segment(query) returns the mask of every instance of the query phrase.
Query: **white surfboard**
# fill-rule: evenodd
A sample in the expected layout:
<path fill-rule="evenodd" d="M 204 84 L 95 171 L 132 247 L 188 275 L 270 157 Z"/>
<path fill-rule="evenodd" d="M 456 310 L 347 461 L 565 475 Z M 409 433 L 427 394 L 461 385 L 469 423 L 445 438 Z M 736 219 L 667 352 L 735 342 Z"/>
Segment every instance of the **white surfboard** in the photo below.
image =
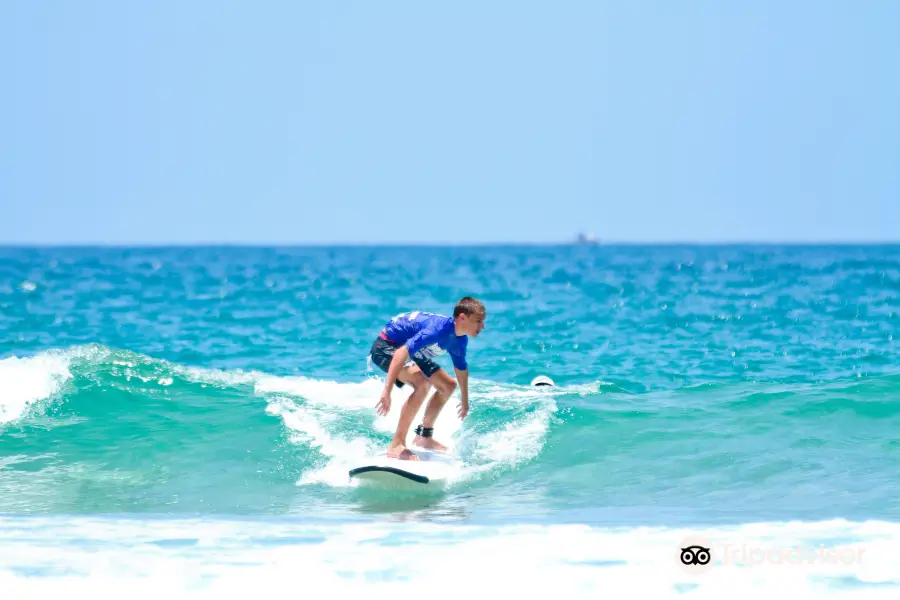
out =
<path fill-rule="evenodd" d="M 419 461 L 393 458 L 383 455 L 369 457 L 363 460 L 355 467 L 349 471 L 350 478 L 358 483 L 383 487 L 443 487 L 461 467 L 462 463 L 452 454 L 435 450 L 429 450 L 412 446 L 411 451 L 419 457 Z"/>

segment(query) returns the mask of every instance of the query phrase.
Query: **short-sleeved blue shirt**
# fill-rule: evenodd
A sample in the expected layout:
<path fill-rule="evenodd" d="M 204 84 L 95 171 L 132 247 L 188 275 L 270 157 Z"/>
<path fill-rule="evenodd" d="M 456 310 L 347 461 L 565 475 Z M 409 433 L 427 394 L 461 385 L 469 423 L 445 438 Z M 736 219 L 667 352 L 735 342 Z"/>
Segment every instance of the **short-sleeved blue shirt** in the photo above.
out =
<path fill-rule="evenodd" d="M 427 312 L 414 311 L 397 315 L 384 326 L 382 333 L 387 340 L 397 345 L 406 345 L 412 358 L 430 358 L 449 352 L 455 369 L 467 370 L 466 351 L 468 338 L 464 335 L 456 336 L 454 318 Z"/>

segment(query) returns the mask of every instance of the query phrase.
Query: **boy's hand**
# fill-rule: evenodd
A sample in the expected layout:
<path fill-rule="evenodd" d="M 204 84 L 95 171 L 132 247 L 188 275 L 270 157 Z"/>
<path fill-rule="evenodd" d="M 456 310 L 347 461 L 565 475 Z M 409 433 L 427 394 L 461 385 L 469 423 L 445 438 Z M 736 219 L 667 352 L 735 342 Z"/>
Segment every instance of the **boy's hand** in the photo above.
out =
<path fill-rule="evenodd" d="M 468 399 L 465 399 L 460 402 L 458 410 L 458 415 L 460 419 L 464 419 L 467 415 L 469 410 Z"/>
<path fill-rule="evenodd" d="M 376 413 L 381 416 L 385 416 L 389 413 L 391 405 L 391 389 L 385 389 L 382 393 L 381 397 L 379 401 L 376 406 Z"/>

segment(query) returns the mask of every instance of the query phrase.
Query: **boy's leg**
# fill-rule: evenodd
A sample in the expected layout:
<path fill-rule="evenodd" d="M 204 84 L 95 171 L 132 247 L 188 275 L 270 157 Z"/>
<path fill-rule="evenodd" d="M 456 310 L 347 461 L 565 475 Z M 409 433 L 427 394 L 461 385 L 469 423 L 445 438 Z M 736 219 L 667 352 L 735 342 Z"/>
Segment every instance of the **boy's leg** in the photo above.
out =
<path fill-rule="evenodd" d="M 405 443 L 412 421 L 420 408 L 431 385 L 425 375 L 433 374 L 441 368 L 432 361 L 426 359 L 420 363 L 427 369 L 428 373 L 424 373 L 420 367 L 411 360 L 403 367 L 398 375 L 397 387 L 401 387 L 405 384 L 412 386 L 413 392 L 402 406 L 397 428 L 386 452 L 388 456 L 403 459 L 418 460 L 417 456 L 406 447 Z M 397 347 L 385 340 L 378 338 L 374 342 L 370 353 L 373 361 L 382 371 L 387 372 Z"/>
<path fill-rule="evenodd" d="M 423 420 L 422 427 L 427 429 L 433 428 L 437 417 L 445 404 L 457 387 L 457 382 L 442 369 L 436 371 L 431 375 L 430 382 L 435 389 L 427 405 Z M 430 437 L 424 437 L 418 434 L 413 441 L 416 446 L 443 451 L 449 449 L 444 445 Z"/>
<path fill-rule="evenodd" d="M 430 387 L 429 383 L 417 366 L 404 367 L 401 371 L 399 377 L 403 382 L 413 387 L 413 392 L 405 402 L 401 410 L 397 428 L 387 450 L 387 455 L 393 457 L 404 459 L 418 460 L 418 457 L 407 448 L 405 443 L 412 421 L 420 408 Z"/>

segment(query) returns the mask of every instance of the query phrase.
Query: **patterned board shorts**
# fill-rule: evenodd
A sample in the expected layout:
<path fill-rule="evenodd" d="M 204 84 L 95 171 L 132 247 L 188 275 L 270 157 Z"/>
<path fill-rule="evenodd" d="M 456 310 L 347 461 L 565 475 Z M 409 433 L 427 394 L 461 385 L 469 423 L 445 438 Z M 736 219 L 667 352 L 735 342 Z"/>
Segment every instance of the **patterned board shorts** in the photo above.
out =
<path fill-rule="evenodd" d="M 399 345 L 395 345 L 382 337 L 378 337 L 373 344 L 370 353 L 374 364 L 387 373 L 394 355 Z M 420 369 L 426 378 L 430 378 L 435 372 L 442 368 L 429 358 L 421 358 L 413 356 L 404 366 L 406 367 L 416 364 Z M 395 384 L 398 388 L 402 388 L 405 384 L 398 379 Z"/>

